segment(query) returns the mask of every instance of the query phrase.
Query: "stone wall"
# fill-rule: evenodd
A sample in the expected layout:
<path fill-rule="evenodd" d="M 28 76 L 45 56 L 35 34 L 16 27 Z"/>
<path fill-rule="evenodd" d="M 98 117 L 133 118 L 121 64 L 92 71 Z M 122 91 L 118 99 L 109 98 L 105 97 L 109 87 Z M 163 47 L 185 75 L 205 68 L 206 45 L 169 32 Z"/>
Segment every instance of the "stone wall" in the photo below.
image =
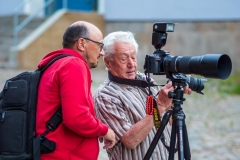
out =
<path fill-rule="evenodd" d="M 221 53 L 228 54 L 232 60 L 233 68 L 232 72 L 240 73 L 240 22 L 174 22 L 176 23 L 174 32 L 168 32 L 168 38 L 166 44 L 162 49 L 169 51 L 171 55 L 193 56 L 202 55 L 209 53 Z M 139 70 L 143 70 L 143 64 L 145 60 L 145 54 L 152 54 L 155 50 L 151 43 L 152 33 L 152 29 L 154 22 L 114 22 L 106 22 L 106 34 L 115 31 L 130 31 L 134 33 L 139 45 L 138 60 L 138 64 Z"/>

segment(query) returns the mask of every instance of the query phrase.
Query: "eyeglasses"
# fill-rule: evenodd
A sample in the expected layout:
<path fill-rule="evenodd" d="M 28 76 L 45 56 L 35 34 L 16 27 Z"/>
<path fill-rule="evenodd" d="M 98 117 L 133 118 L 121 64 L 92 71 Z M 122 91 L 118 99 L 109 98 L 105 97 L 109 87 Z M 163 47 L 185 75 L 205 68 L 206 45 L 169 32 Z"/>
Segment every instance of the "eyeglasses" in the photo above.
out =
<path fill-rule="evenodd" d="M 100 42 L 95 41 L 88 38 L 82 38 L 88 40 L 95 43 L 99 44 L 100 48 L 99 46 L 100 49 L 100 53 L 101 52 L 104 46 L 104 44 Z"/>

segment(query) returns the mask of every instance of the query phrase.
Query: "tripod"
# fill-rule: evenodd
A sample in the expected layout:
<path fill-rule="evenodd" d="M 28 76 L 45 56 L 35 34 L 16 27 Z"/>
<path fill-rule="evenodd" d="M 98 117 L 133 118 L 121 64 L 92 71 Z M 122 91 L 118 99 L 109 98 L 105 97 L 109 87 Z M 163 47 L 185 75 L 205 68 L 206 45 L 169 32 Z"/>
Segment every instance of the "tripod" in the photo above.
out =
<path fill-rule="evenodd" d="M 190 148 L 188 139 L 187 130 L 185 122 L 185 115 L 182 110 L 181 105 L 185 99 L 183 96 L 184 92 L 182 87 L 186 85 L 185 79 L 179 78 L 178 76 L 178 79 L 172 79 L 172 84 L 174 88 L 174 92 L 169 92 L 168 94 L 169 98 L 173 98 L 173 103 L 172 110 L 168 110 L 163 117 L 162 122 L 150 146 L 144 158 L 144 160 L 148 160 L 151 156 L 153 151 L 159 140 L 162 134 L 164 129 L 168 122 L 171 115 L 173 120 L 172 125 L 171 137 L 170 142 L 169 156 L 168 160 L 174 160 L 174 153 L 176 141 L 176 137 L 177 137 L 177 141 L 178 159 L 181 160 L 190 160 L 191 158 Z"/>

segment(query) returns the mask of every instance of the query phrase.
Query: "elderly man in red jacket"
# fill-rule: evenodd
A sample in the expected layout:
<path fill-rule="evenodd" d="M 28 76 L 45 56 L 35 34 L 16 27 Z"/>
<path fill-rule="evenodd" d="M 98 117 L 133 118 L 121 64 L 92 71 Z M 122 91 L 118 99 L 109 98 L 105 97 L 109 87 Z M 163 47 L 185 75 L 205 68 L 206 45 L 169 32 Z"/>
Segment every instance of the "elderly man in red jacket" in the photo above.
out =
<path fill-rule="evenodd" d="M 46 123 L 61 105 L 62 109 L 62 118 L 63 120 L 56 130 L 47 134 L 46 139 L 56 142 L 56 148 L 53 152 L 46 154 L 41 154 L 41 160 L 96 160 L 99 153 L 99 149 L 98 138 L 105 143 L 104 148 L 111 148 L 115 143 L 115 133 L 98 119 L 95 117 L 94 107 L 91 90 L 91 77 L 90 68 L 94 68 L 97 67 L 99 57 L 104 55 L 104 51 L 102 50 L 103 44 L 102 42 L 103 36 L 101 32 L 97 27 L 90 23 L 82 21 L 74 22 L 70 27 L 69 26 L 63 36 L 63 48 L 49 53 L 39 62 L 38 66 L 43 67 L 54 58 L 62 54 L 68 54 L 72 55 L 60 59 L 48 68 L 43 74 L 39 84 L 37 108 L 37 117 L 36 128 L 38 137 L 46 130 Z"/>

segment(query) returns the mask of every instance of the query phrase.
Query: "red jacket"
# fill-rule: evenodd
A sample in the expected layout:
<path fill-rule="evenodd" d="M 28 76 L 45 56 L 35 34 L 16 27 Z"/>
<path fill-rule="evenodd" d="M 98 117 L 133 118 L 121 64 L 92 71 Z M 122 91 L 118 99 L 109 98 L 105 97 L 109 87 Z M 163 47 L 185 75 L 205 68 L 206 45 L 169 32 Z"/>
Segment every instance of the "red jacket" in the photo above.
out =
<path fill-rule="evenodd" d="M 108 127 L 95 117 L 93 100 L 91 90 L 91 74 L 86 62 L 82 56 L 74 50 L 68 49 L 60 49 L 52 52 L 46 55 L 38 65 L 39 66 L 44 66 L 51 60 L 58 55 L 67 53 L 73 55 L 61 59 L 57 61 L 44 72 L 40 81 L 38 90 L 37 115 L 36 125 L 37 135 L 42 134 L 46 129 L 46 123 L 58 108 L 60 104 L 62 108 L 63 121 L 55 131 L 49 132 L 47 138 L 56 142 L 56 150 L 50 154 L 41 154 L 41 160 L 96 160 L 98 156 L 99 152 L 98 136 L 102 136 L 107 135 Z"/>

